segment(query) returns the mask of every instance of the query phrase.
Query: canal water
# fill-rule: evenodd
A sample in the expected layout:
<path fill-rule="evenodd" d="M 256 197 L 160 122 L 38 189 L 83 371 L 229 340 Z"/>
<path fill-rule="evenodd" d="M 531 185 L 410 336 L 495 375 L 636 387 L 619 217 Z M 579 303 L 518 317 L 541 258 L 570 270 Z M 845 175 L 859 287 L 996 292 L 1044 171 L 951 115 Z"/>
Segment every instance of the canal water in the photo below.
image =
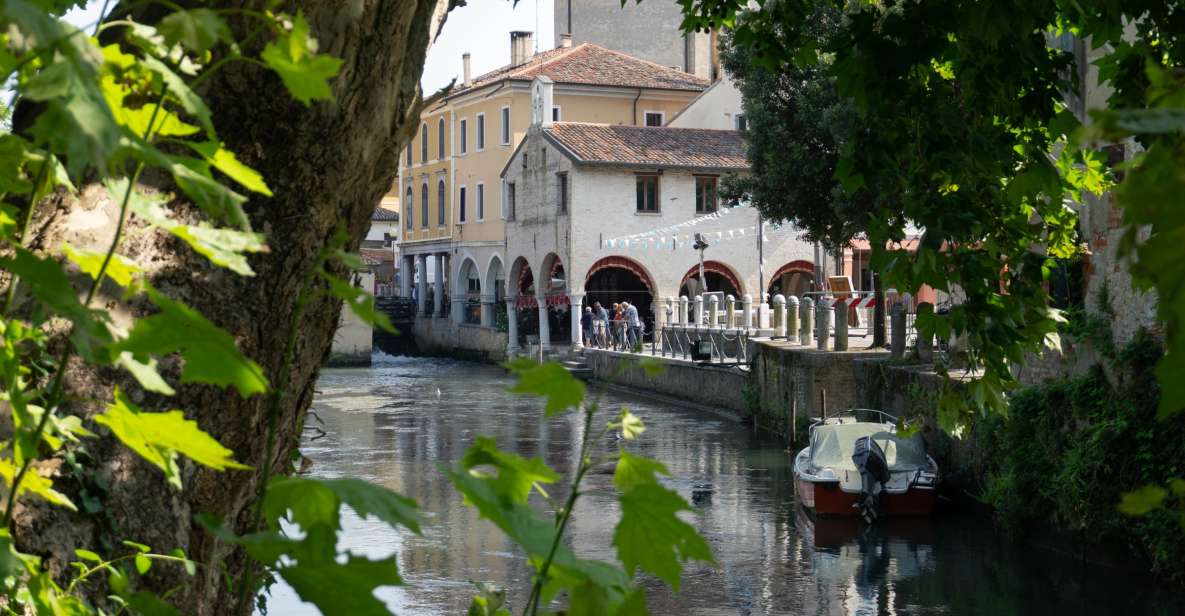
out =
<path fill-rule="evenodd" d="M 943 515 L 932 519 L 883 523 L 866 529 L 854 523 L 809 521 L 794 502 L 789 458 L 783 444 L 726 419 L 632 396 L 608 394 L 605 414 L 627 405 L 649 427 L 633 449 L 664 462 L 673 474 L 667 484 L 696 505 L 691 520 L 707 539 L 720 565 L 692 565 L 684 574 L 681 592 L 671 594 L 659 581 L 645 580 L 651 612 L 657 615 L 1125 614 L 1185 614 L 1185 603 L 1146 581 L 1004 540 L 984 518 Z M 507 393 L 511 381 L 501 368 L 448 360 L 377 356 L 373 368 L 324 370 L 315 407 L 324 435 L 306 438 L 303 448 L 318 477 L 361 477 L 417 499 L 427 520 L 421 537 L 346 513 L 342 547 L 376 558 L 396 552 L 406 587 L 380 589 L 377 594 L 399 615 L 464 614 L 478 580 L 507 588 L 516 614 L 531 584 L 528 566 L 521 552 L 461 501 L 437 466 L 453 464 L 478 435 L 487 435 L 524 456 L 539 456 L 563 474 L 573 473 L 582 426 L 576 413 L 543 420 L 540 401 Z M 618 510 L 612 496 L 593 493 L 581 499 L 574 514 L 572 544 L 581 556 L 613 560 L 612 533 Z M 318 613 L 278 583 L 268 599 L 271 614 L 287 616 Z M 612 490 L 610 474 L 590 475 L 587 488 Z M 611 440 L 600 444 L 607 452 L 618 445 Z"/>

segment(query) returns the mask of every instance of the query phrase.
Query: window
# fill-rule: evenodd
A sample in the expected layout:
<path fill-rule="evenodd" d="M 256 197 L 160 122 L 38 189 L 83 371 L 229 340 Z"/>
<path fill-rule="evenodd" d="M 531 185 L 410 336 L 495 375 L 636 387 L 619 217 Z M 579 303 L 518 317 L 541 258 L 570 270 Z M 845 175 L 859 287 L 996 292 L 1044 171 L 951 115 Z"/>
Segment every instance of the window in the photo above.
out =
<path fill-rule="evenodd" d="M 658 202 L 658 184 L 659 176 L 652 174 L 637 174 L 636 179 L 636 212 L 642 212 L 655 213 L 659 211 Z"/>
<path fill-rule="evenodd" d="M 421 163 L 426 163 L 428 159 L 428 128 L 426 123 L 423 123 L 421 131 L 420 143 L 421 157 Z"/>
<path fill-rule="evenodd" d="M 438 201 L 438 226 L 444 226 L 446 217 L 445 202 L 445 183 L 443 179 L 438 180 L 438 189 L 437 193 Z"/>
<path fill-rule="evenodd" d="M 561 121 L 562 116 L 561 111 L 561 106 L 552 106 L 552 121 L 555 122 Z"/>
<path fill-rule="evenodd" d="M 698 176 L 695 178 L 696 184 L 696 213 L 711 213 L 716 211 L 718 206 L 717 189 L 717 177 L 713 176 Z"/>
<path fill-rule="evenodd" d="M 464 155 L 467 151 L 467 119 L 461 119 L 459 125 L 459 153 Z"/>
<path fill-rule="evenodd" d="M 650 127 L 660 127 L 664 125 L 665 116 L 663 112 L 646 111 L 644 115 L 645 121 L 645 126 Z"/>
<path fill-rule="evenodd" d="M 516 192 L 516 188 L 514 183 L 507 183 L 506 214 L 506 220 L 515 220 Z"/>
<path fill-rule="evenodd" d="M 476 186 L 476 210 L 477 220 L 480 221 L 484 220 L 484 184 L 478 183 Z"/>
<path fill-rule="evenodd" d="M 480 113 L 476 115 L 476 133 L 475 142 L 477 151 L 483 151 L 485 147 L 485 115 Z"/>
<path fill-rule="evenodd" d="M 558 212 L 566 212 L 568 208 L 568 175 L 566 172 L 556 173 L 557 180 Z"/>
<path fill-rule="evenodd" d="M 501 144 L 506 145 L 510 144 L 510 108 L 504 105 L 501 109 Z"/>
<path fill-rule="evenodd" d="M 405 199 L 406 202 L 404 210 L 406 215 L 406 226 L 409 230 L 414 228 L 414 191 L 412 187 L 408 186 Z"/>
<path fill-rule="evenodd" d="M 413 163 L 413 147 L 412 140 L 409 140 L 406 147 L 405 165 L 408 167 L 411 167 Z"/>
<path fill-rule="evenodd" d="M 428 185 L 426 182 L 422 184 L 421 197 L 421 227 L 426 229 L 429 225 L 428 220 L 429 209 L 428 196 Z"/>
<path fill-rule="evenodd" d="M 747 119 L 745 114 L 736 114 L 735 116 L 736 130 L 741 131 L 747 130 Z"/>
<path fill-rule="evenodd" d="M 467 188 L 463 186 L 459 188 L 458 205 L 458 219 L 459 223 L 465 223 L 467 218 L 466 213 L 466 206 Z"/>
<path fill-rule="evenodd" d="M 438 160 L 445 160 L 445 122 L 443 118 L 440 118 L 438 122 Z"/>

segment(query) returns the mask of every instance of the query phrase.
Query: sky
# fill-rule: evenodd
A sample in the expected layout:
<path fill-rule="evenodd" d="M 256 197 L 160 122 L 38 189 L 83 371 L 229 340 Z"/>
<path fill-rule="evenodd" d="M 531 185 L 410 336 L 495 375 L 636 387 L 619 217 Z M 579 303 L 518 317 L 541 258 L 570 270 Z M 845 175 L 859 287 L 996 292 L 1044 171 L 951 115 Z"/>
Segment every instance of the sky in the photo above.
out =
<path fill-rule="evenodd" d="M 421 84 L 425 93 L 430 94 L 445 86 L 455 77 L 460 82 L 462 68 L 461 55 L 467 51 L 471 53 L 472 76 L 476 76 L 508 64 L 510 56 L 509 32 L 513 30 L 534 31 L 537 50 L 545 50 L 554 47 L 553 0 L 518 0 L 517 7 L 512 0 L 468 0 L 469 5 L 456 8 L 449 14 L 440 36 L 429 51 Z M 66 17 L 69 22 L 81 27 L 90 25 L 97 21 L 102 2 L 94 0 L 83 9 L 72 10 Z"/>

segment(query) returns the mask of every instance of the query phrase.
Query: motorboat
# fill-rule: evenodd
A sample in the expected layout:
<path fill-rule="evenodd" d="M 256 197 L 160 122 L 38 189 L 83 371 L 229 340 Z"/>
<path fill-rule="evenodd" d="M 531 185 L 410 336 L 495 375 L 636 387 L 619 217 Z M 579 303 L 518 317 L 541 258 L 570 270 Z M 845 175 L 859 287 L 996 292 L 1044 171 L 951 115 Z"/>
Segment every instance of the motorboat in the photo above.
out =
<path fill-rule="evenodd" d="M 885 516 L 929 515 L 934 508 L 940 475 L 937 464 L 927 453 L 920 433 L 907 438 L 897 435 L 897 418 L 878 410 L 855 409 L 816 420 L 809 428 L 809 445 L 797 453 L 794 462 L 795 489 L 798 501 L 809 513 L 822 517 L 860 516 L 868 523 Z"/>

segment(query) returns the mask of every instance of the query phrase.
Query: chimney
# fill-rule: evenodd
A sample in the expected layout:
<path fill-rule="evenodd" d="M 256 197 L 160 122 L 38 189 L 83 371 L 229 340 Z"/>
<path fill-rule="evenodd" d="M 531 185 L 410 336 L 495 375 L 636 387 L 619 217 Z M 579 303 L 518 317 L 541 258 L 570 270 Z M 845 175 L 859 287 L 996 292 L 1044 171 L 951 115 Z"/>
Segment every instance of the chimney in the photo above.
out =
<path fill-rule="evenodd" d="M 511 43 L 511 65 L 516 66 L 520 65 L 528 61 L 533 54 L 533 33 L 529 31 L 513 31 L 510 33 Z"/>
<path fill-rule="evenodd" d="M 560 43 L 559 47 L 564 48 L 570 48 L 572 45 L 572 33 L 565 33 L 560 35 Z"/>
<path fill-rule="evenodd" d="M 469 52 L 465 52 L 462 56 L 463 70 L 463 86 L 468 88 L 471 84 L 471 56 Z"/>

